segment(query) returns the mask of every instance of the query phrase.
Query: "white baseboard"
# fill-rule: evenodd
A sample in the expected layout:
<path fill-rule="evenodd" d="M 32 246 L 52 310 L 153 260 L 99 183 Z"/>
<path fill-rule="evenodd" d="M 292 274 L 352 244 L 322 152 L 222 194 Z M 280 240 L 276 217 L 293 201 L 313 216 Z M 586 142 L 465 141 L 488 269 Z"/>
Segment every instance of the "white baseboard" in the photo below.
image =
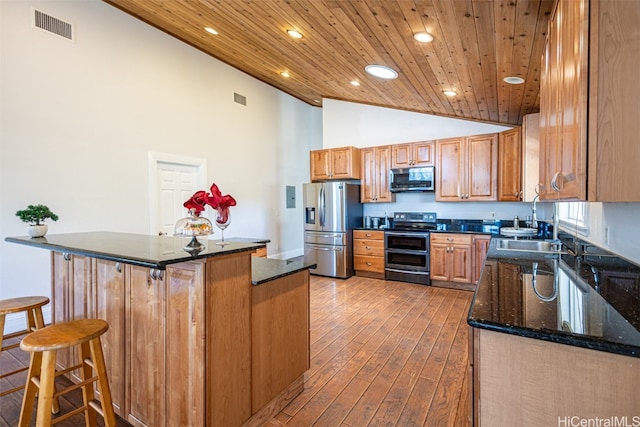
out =
<path fill-rule="evenodd" d="M 6 316 L 5 323 L 4 331 L 4 335 L 24 330 L 26 329 L 26 315 L 23 311 L 18 313 L 12 313 Z M 51 321 L 51 305 L 49 304 L 42 308 L 44 321 L 48 325 Z"/>

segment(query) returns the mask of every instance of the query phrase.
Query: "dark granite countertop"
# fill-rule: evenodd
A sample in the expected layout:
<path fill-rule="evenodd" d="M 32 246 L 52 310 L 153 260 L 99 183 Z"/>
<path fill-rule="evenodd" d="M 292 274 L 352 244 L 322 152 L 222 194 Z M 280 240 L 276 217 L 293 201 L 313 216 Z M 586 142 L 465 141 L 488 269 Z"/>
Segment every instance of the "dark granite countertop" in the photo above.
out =
<path fill-rule="evenodd" d="M 196 255 L 191 255 L 182 248 L 189 242 L 189 238 L 109 232 L 82 232 L 65 234 L 50 234 L 42 238 L 18 237 L 6 237 L 5 241 L 56 251 L 88 256 L 163 270 L 170 264 L 246 251 L 250 251 L 265 247 L 265 243 L 257 243 L 231 242 L 224 246 L 217 245 L 215 240 L 209 240 L 205 238 L 197 239 L 206 247 Z"/>
<path fill-rule="evenodd" d="M 271 242 L 271 240 L 266 238 L 243 237 L 228 237 L 230 238 L 225 238 L 225 240 L 233 242 L 250 243 L 262 243 L 266 244 Z"/>
<path fill-rule="evenodd" d="M 316 264 L 306 262 L 302 259 L 290 260 L 281 260 L 258 257 L 252 257 L 252 284 L 257 285 L 304 270 L 316 268 Z"/>
<path fill-rule="evenodd" d="M 580 243 L 565 245 L 564 249 L 570 252 L 562 254 L 550 254 L 501 250 L 496 248 L 497 239 L 493 238 L 469 312 L 468 323 L 474 327 L 629 356 L 640 358 L 640 267 L 592 245 Z"/>

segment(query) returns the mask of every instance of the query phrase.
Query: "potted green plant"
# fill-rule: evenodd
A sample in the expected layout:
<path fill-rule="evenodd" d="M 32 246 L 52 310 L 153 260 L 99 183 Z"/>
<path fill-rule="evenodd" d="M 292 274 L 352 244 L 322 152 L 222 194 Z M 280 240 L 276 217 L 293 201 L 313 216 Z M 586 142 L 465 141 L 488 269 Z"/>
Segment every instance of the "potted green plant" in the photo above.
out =
<path fill-rule="evenodd" d="M 20 218 L 23 222 L 28 223 L 27 232 L 30 237 L 42 237 L 48 232 L 48 226 L 42 222 L 45 220 L 50 219 L 57 222 L 58 216 L 49 209 L 46 205 L 39 204 L 37 205 L 30 205 L 25 209 L 16 211 L 16 216 Z"/>

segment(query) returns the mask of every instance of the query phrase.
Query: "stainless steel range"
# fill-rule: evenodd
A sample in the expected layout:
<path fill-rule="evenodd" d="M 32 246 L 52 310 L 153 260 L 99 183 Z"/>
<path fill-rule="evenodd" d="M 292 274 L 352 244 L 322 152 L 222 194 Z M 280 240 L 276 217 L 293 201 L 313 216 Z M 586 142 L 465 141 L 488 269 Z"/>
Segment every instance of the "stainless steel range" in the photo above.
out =
<path fill-rule="evenodd" d="M 430 243 L 430 231 L 436 229 L 437 217 L 436 212 L 398 212 L 394 214 L 392 228 L 385 230 L 385 279 L 421 284 L 430 285 L 429 249 Z"/>

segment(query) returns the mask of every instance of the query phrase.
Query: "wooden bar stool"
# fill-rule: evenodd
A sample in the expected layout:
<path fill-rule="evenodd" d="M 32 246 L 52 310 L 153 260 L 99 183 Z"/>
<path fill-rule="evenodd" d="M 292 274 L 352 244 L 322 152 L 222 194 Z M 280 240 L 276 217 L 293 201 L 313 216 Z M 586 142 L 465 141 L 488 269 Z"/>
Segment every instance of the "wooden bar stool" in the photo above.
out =
<path fill-rule="evenodd" d="M 42 311 L 42 306 L 49 304 L 49 298 L 41 296 L 29 296 L 9 299 L 0 300 L 0 331 L 3 335 L 0 335 L 0 352 L 16 348 L 20 345 L 19 343 L 3 346 L 5 340 L 19 337 L 44 327 L 44 323 Z M 16 332 L 10 334 L 4 335 L 4 331 L 6 316 L 13 313 L 19 313 L 24 311 L 26 319 L 26 329 Z M 24 367 L 13 371 L 1 374 L 0 379 L 9 377 L 25 371 L 29 368 Z M 20 390 L 26 386 L 22 385 L 5 391 L 0 392 L 1 397 Z M 57 399 L 55 408 L 57 411 Z"/>
<path fill-rule="evenodd" d="M 31 420 L 31 414 L 37 392 L 39 390 L 36 426 L 49 426 L 84 411 L 86 426 L 96 426 L 96 412 L 103 416 L 107 427 L 116 426 L 115 418 L 101 344 L 100 336 L 108 330 L 108 323 L 100 319 L 85 319 L 56 324 L 36 331 L 28 335 L 21 341 L 20 346 L 23 350 L 31 352 L 31 358 L 27 382 L 22 405 L 19 424 L 20 427 L 28 427 Z M 82 387 L 83 406 L 52 420 L 52 406 L 55 398 Z M 57 372 L 55 370 L 57 350 L 73 346 L 79 346 L 80 364 Z M 82 381 L 54 394 L 55 376 L 70 372 L 80 368 Z M 95 400 L 93 382 L 97 382 L 101 398 L 101 404 Z"/>

